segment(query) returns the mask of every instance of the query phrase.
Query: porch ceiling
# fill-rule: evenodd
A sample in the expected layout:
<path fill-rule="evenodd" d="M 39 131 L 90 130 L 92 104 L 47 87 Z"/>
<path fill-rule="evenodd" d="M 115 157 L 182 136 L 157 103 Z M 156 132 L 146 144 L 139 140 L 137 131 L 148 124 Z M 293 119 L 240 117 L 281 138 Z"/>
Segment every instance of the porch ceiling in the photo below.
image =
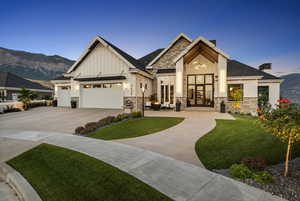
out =
<path fill-rule="evenodd" d="M 213 63 L 219 62 L 218 61 L 218 53 L 201 41 L 193 47 L 184 57 L 184 62 L 185 64 L 189 64 L 194 58 L 200 54 L 207 58 L 207 59 Z"/>

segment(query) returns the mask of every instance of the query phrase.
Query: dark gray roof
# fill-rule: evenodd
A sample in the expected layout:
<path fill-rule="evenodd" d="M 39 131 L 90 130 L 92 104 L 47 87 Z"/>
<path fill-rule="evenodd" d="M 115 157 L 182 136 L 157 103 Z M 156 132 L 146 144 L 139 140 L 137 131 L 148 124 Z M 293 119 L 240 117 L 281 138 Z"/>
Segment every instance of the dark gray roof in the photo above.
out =
<path fill-rule="evenodd" d="M 165 73 L 176 73 L 176 69 L 174 68 L 171 68 L 167 69 L 158 69 L 157 72 L 158 74 Z"/>
<path fill-rule="evenodd" d="M 242 63 L 235 60 L 228 60 L 227 65 L 227 76 L 233 76 L 231 77 L 238 76 L 263 76 L 262 80 L 263 79 L 281 79 L 273 75 L 266 73 L 255 68 Z"/>
<path fill-rule="evenodd" d="M 141 62 L 139 63 L 143 65 L 143 67 L 145 67 L 155 58 L 165 49 L 163 48 L 159 48 L 161 49 L 158 49 L 138 59 L 138 61 Z"/>
<path fill-rule="evenodd" d="M 71 78 L 70 77 L 60 76 L 53 79 L 54 80 L 70 80 Z"/>
<path fill-rule="evenodd" d="M 0 87 L 4 87 L 21 88 L 33 89 L 46 90 L 53 90 L 49 88 L 47 88 L 39 84 L 28 80 L 11 73 L 7 72 L 0 72 Z"/>
<path fill-rule="evenodd" d="M 100 81 L 115 80 L 123 80 L 127 78 L 124 76 L 111 76 L 109 77 L 100 77 L 84 78 L 76 78 L 73 80 L 80 81 Z"/>

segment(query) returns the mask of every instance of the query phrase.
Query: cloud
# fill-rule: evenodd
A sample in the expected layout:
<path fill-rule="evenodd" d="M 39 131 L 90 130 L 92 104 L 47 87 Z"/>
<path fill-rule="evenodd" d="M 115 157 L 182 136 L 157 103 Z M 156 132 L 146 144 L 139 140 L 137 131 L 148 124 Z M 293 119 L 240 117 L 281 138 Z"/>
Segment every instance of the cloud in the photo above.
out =
<path fill-rule="evenodd" d="M 258 67 L 260 65 L 264 63 L 272 63 L 272 73 L 278 76 L 279 76 L 292 73 L 300 73 L 300 66 L 299 68 L 300 62 L 300 52 L 294 52 L 296 53 L 291 53 L 274 57 L 268 57 L 264 59 L 257 61 L 249 62 L 250 66 Z"/>

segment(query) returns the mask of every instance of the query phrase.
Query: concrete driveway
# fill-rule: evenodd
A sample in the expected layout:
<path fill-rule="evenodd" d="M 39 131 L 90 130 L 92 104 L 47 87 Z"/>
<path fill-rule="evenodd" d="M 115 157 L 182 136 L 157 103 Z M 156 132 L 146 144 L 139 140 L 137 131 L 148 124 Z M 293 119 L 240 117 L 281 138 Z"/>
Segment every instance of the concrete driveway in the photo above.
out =
<path fill-rule="evenodd" d="M 0 115 L 0 129 L 10 129 L 28 131 L 47 131 L 67 133 L 74 133 L 75 128 L 82 125 L 86 124 L 88 122 L 97 121 L 104 117 L 112 115 L 114 116 L 122 112 L 121 110 L 105 109 L 75 109 L 59 107 L 37 107 L 24 112 L 9 113 Z"/>
<path fill-rule="evenodd" d="M 186 111 L 181 112 L 165 111 L 148 111 L 144 114 L 147 116 L 153 116 L 176 117 L 185 117 L 184 121 L 177 125 L 168 129 L 152 134 L 139 137 L 133 138 L 114 140 L 116 142 L 117 142 L 133 146 L 160 153 L 167 156 L 199 166 L 203 167 L 203 164 L 199 160 L 197 155 L 195 151 L 195 145 L 199 138 L 206 134 L 210 131 L 215 128 L 216 124 L 216 119 L 220 119 L 235 120 L 231 115 L 226 113 L 210 112 Z"/>

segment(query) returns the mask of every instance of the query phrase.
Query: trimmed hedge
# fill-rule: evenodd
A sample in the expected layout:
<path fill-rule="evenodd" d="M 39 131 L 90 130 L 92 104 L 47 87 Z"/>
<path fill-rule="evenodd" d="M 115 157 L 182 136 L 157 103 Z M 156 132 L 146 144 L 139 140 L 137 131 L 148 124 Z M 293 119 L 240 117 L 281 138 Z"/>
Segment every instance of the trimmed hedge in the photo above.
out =
<path fill-rule="evenodd" d="M 124 114 L 120 114 L 114 117 L 115 116 L 108 116 L 96 122 L 89 122 L 84 125 L 86 126 L 80 126 L 75 129 L 75 134 L 80 135 L 85 135 L 94 131 L 102 127 L 106 126 L 115 122 L 117 122 L 125 120 L 134 118 L 138 118 L 142 116 L 141 112 L 133 112 L 129 114 L 122 113 Z"/>

